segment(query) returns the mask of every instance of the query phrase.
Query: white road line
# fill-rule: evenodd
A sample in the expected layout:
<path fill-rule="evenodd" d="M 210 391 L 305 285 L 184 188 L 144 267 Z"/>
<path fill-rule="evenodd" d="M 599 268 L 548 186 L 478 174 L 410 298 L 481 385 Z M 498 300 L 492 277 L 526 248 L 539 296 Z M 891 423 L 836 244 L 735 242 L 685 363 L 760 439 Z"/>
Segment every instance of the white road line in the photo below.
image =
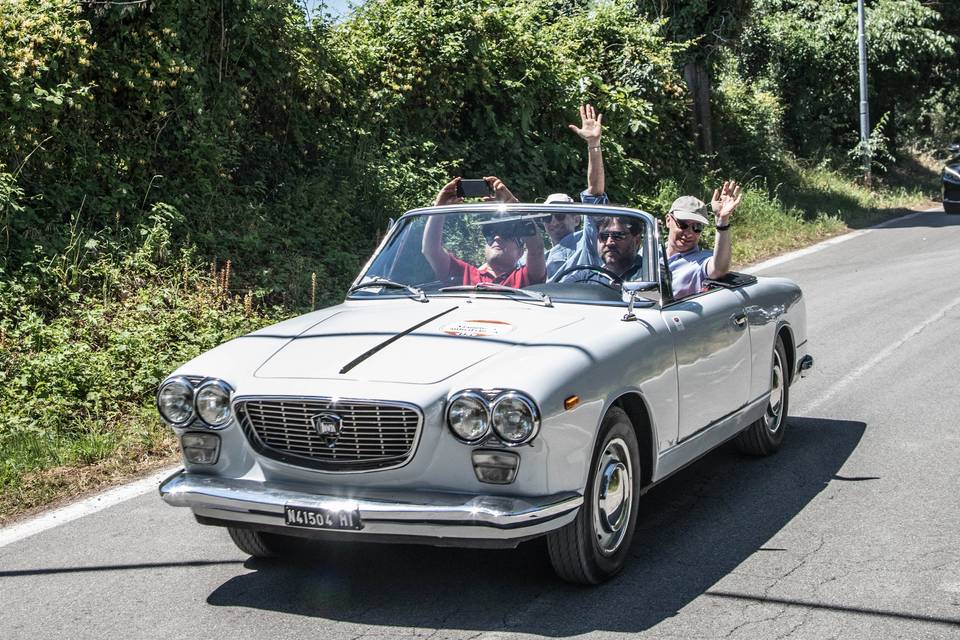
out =
<path fill-rule="evenodd" d="M 161 470 L 144 479 L 123 485 L 59 509 L 54 510 L 23 522 L 0 529 L 0 548 L 46 530 L 104 509 L 156 489 L 162 480 L 176 471 L 178 467 L 172 467 Z"/>
<path fill-rule="evenodd" d="M 889 220 L 869 228 L 853 231 L 843 235 L 831 238 L 814 245 L 763 261 L 742 270 L 742 272 L 752 274 L 822 250 L 828 247 L 842 243 L 865 234 L 872 230 L 887 227 L 899 222 L 907 220 L 925 213 L 940 212 L 940 207 L 912 213 Z"/>
<path fill-rule="evenodd" d="M 954 308 L 960 306 L 960 296 L 950 302 L 937 313 L 915 327 L 895 343 L 889 345 L 864 364 L 845 376 L 839 381 L 831 386 L 831 390 L 811 404 L 804 407 L 804 411 L 808 414 L 812 414 L 820 407 L 840 393 L 848 386 L 885 359 L 907 342 L 922 332 L 925 328 L 942 319 Z"/>

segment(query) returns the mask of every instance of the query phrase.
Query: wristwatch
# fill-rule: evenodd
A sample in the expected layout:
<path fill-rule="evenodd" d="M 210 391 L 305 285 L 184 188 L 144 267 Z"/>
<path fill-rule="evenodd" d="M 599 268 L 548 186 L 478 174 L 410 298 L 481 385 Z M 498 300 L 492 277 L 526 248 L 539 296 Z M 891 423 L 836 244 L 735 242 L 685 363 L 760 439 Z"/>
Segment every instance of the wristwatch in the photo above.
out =
<path fill-rule="evenodd" d="M 717 225 L 715 228 L 716 231 L 721 231 L 729 229 L 731 225 L 732 224 L 728 222 L 727 224 L 723 226 Z"/>

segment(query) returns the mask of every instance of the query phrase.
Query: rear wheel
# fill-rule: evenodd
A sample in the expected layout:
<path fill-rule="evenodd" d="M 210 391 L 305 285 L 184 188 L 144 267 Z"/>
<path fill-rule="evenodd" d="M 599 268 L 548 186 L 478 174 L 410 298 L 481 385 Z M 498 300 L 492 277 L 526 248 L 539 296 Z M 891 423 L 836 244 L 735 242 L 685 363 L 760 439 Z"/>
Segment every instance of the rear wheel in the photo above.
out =
<path fill-rule="evenodd" d="M 960 204 L 956 203 L 946 203 L 946 201 L 943 205 L 945 213 L 950 214 L 960 214 Z"/>
<path fill-rule="evenodd" d="M 567 581 L 584 584 L 597 584 L 606 580 L 621 570 L 627 559 L 636 524 L 639 492 L 640 465 L 637 440 L 632 424 L 624 411 L 617 407 L 612 407 L 602 422 L 598 443 L 593 455 L 584 500 L 575 520 L 547 537 L 548 550 L 553 567 L 558 576 Z"/>
<path fill-rule="evenodd" d="M 285 536 L 256 531 L 251 529 L 228 527 L 229 534 L 233 542 L 241 551 L 257 558 L 270 558 L 282 556 L 289 542 Z"/>
<path fill-rule="evenodd" d="M 763 416 L 754 422 L 736 437 L 736 445 L 741 452 L 751 455 L 764 456 L 774 453 L 781 447 L 784 439 L 789 401 L 789 374 L 785 349 L 781 338 L 777 337 L 772 361 L 770 397 Z"/>

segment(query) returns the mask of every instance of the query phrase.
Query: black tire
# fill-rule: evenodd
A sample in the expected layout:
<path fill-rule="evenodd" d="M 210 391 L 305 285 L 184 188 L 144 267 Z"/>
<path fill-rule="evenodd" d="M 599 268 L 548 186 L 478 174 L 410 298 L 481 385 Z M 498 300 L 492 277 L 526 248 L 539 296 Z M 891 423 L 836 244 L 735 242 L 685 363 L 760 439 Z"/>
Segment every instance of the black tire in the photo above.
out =
<path fill-rule="evenodd" d="M 602 421 L 597 445 L 593 453 L 583 503 L 574 521 L 547 536 L 547 545 L 552 566 L 559 577 L 569 582 L 584 584 L 598 584 L 610 578 L 622 569 L 628 557 L 637 519 L 641 470 L 636 434 L 626 413 L 618 407 L 612 407 Z"/>
<path fill-rule="evenodd" d="M 945 213 L 950 214 L 960 214 L 960 204 L 954 203 L 944 203 L 943 206 Z"/>
<path fill-rule="evenodd" d="M 286 545 L 284 536 L 256 531 L 251 529 L 227 527 L 229 534 L 233 542 L 241 551 L 257 558 L 273 558 L 283 556 Z"/>
<path fill-rule="evenodd" d="M 737 436 L 736 445 L 741 453 L 757 456 L 765 456 L 775 453 L 782 445 L 785 435 L 789 405 L 789 377 L 788 362 L 782 339 L 778 336 L 776 340 L 771 367 L 771 395 L 763 416 L 754 422 Z"/>

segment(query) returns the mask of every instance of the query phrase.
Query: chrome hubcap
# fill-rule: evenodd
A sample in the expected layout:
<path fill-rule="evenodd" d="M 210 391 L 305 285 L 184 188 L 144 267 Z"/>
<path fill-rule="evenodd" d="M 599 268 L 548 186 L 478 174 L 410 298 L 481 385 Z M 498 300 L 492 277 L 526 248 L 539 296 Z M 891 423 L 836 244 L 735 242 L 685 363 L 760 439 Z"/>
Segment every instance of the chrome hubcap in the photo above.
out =
<path fill-rule="evenodd" d="M 782 407 L 785 390 L 782 365 L 779 352 L 774 350 L 773 366 L 772 369 L 771 391 L 770 400 L 764 418 L 766 428 L 772 433 L 776 433 L 782 423 Z"/>
<path fill-rule="evenodd" d="M 594 529 L 600 551 L 606 555 L 614 553 L 623 541 L 630 518 L 632 506 L 632 467 L 626 443 L 621 439 L 617 438 L 608 443 L 597 465 L 594 480 L 593 513 Z"/>

